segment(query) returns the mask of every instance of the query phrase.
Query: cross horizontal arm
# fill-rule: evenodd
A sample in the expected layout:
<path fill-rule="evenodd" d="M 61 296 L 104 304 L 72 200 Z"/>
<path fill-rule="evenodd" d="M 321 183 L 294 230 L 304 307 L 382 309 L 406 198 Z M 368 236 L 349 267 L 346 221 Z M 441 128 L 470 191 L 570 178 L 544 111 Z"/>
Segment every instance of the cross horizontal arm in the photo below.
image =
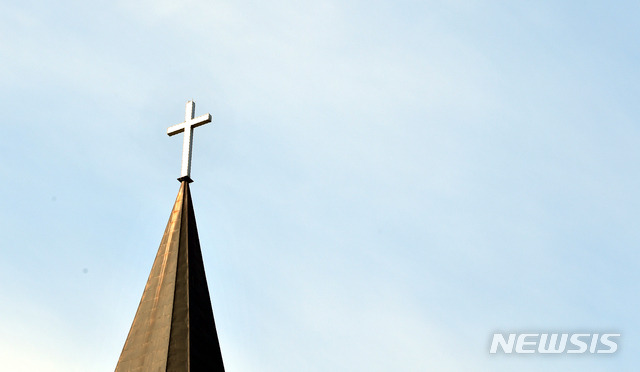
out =
<path fill-rule="evenodd" d="M 210 122 L 213 120 L 210 114 L 206 114 L 195 118 L 189 120 L 189 121 L 185 122 L 172 126 L 167 129 L 167 134 L 170 136 L 181 133 L 185 130 L 186 127 L 195 128 Z"/>
<path fill-rule="evenodd" d="M 212 118 L 210 114 L 206 114 L 195 118 L 190 121 L 192 127 L 194 128 L 203 125 L 212 121 Z"/>
<path fill-rule="evenodd" d="M 170 127 L 167 129 L 167 132 L 168 136 L 172 136 L 176 134 L 181 133 L 184 131 L 185 127 L 185 123 L 181 123 Z"/>

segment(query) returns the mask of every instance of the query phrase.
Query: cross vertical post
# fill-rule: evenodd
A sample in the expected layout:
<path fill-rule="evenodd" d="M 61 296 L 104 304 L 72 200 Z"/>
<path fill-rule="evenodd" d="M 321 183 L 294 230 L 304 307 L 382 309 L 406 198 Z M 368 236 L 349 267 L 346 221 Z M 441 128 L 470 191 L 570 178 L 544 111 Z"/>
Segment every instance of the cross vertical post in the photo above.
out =
<path fill-rule="evenodd" d="M 167 135 L 172 136 L 184 132 L 181 171 L 181 176 L 177 180 L 192 182 L 190 176 L 192 152 L 193 136 L 193 129 L 197 127 L 211 122 L 211 115 L 208 113 L 194 118 L 195 106 L 195 101 L 187 101 L 185 109 L 185 122 L 172 126 L 167 129 Z"/>

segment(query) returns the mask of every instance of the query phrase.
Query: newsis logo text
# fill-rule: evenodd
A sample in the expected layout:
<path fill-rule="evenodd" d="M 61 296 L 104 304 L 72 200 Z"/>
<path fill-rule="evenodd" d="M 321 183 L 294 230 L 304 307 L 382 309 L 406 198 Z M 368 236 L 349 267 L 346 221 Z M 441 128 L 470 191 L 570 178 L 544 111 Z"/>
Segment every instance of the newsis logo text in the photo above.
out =
<path fill-rule="evenodd" d="M 617 339 L 621 335 L 617 333 L 605 333 L 601 334 L 595 333 L 523 333 L 519 334 L 515 333 L 504 334 L 500 333 L 493 334 L 490 350 L 491 354 L 501 353 L 508 354 L 532 354 L 536 353 L 543 354 L 614 354 L 618 349 Z"/>

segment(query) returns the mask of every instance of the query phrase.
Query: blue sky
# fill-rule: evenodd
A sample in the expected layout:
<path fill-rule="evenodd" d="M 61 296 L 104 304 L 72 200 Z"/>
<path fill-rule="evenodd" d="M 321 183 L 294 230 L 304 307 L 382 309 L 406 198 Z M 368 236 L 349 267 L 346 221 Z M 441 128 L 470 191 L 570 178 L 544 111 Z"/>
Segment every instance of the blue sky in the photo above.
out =
<path fill-rule="evenodd" d="M 196 99 L 196 116 L 210 111 L 214 122 L 195 131 L 192 192 L 223 355 L 228 371 L 632 371 L 638 364 L 638 299 L 640 150 L 638 49 L 640 5 L 633 2 L 360 1 L 102 1 L 96 2 L 7 0 L 0 3 L 0 103 L 3 127 L 0 139 L 3 243 L 0 247 L 0 369 L 8 371 L 113 371 L 122 348 L 179 186 L 181 139 L 166 137 L 166 128 L 183 120 L 185 101 Z M 620 332 L 619 352 L 611 356 L 490 356 L 488 351 L 491 334 L 498 332 Z"/>

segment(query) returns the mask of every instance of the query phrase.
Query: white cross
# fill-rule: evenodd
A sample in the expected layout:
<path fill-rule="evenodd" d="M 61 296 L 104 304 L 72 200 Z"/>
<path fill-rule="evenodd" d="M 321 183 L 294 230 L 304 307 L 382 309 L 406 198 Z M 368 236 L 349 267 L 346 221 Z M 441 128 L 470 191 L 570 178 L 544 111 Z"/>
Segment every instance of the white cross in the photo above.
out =
<path fill-rule="evenodd" d="M 172 126 L 167 129 L 167 134 L 170 136 L 184 132 L 181 172 L 181 176 L 178 180 L 186 180 L 191 182 L 190 175 L 192 152 L 192 146 L 193 128 L 209 123 L 212 119 L 210 114 L 207 114 L 194 118 L 195 105 L 195 101 L 189 101 L 186 103 L 185 118 L 185 122 Z"/>

